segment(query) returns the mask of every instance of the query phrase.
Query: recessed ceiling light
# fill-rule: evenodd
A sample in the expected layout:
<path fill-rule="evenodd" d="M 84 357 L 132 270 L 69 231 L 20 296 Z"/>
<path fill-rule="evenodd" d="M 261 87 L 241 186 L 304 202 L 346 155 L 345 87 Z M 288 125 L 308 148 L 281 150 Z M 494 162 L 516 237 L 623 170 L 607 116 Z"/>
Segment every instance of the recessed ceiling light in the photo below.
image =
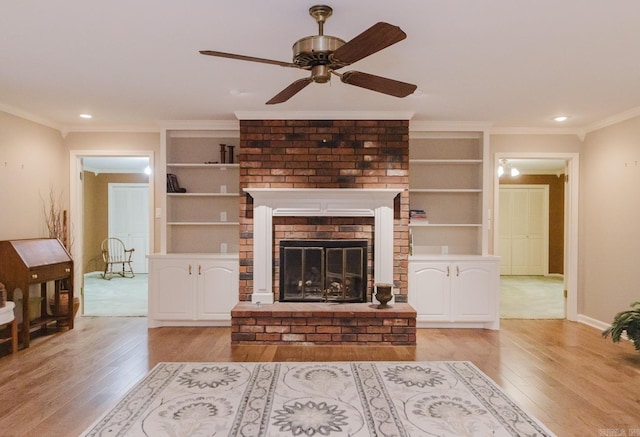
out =
<path fill-rule="evenodd" d="M 91 119 L 92 117 L 92 115 L 88 114 L 80 114 L 80 117 L 86 119 Z"/>
<path fill-rule="evenodd" d="M 559 122 L 563 122 L 567 120 L 568 118 L 568 116 L 556 116 L 555 118 L 554 116 L 554 121 Z"/>

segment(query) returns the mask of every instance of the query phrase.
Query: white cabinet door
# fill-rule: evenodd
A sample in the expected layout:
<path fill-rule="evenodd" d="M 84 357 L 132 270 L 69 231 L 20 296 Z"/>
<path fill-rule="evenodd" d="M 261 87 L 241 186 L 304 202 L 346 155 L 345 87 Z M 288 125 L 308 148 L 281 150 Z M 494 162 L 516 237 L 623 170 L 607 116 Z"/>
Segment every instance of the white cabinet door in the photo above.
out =
<path fill-rule="evenodd" d="M 496 330 L 499 326 L 498 297 L 499 276 L 498 258 L 485 258 L 477 260 L 443 261 L 413 261 L 409 263 L 409 289 L 408 302 L 416 309 L 418 322 L 437 322 L 436 326 L 442 326 L 441 322 L 457 324 L 471 324 Z"/>
<path fill-rule="evenodd" d="M 496 318 L 495 308 L 497 284 L 496 280 L 497 276 L 496 263 L 492 262 L 457 262 L 453 268 L 455 271 L 452 283 L 452 294 L 453 298 L 452 311 L 452 321 L 487 321 Z"/>
<path fill-rule="evenodd" d="M 151 270 L 149 290 L 150 314 L 150 319 L 171 320 L 195 320 L 195 277 L 193 273 L 193 264 L 191 260 L 175 259 L 152 259 L 150 263 Z"/>
<path fill-rule="evenodd" d="M 409 274 L 409 291 L 408 302 L 416 309 L 419 321 L 449 321 L 450 317 L 451 295 L 450 291 L 451 267 L 449 263 L 445 262 L 419 262 L 417 263 L 410 263 Z"/>
<path fill-rule="evenodd" d="M 219 320 L 230 319 L 230 313 L 232 309 L 238 302 L 238 263 L 235 261 L 199 261 L 197 268 L 197 294 L 198 298 L 197 307 L 197 318 L 200 320 Z"/>
<path fill-rule="evenodd" d="M 195 326 L 214 321 L 229 324 L 231 311 L 238 301 L 239 264 L 237 259 L 217 259 L 209 257 L 193 258 L 168 255 L 150 257 L 149 305 L 150 309 L 149 319 L 151 327 L 163 326 L 163 321 L 172 326 L 187 325 Z"/>

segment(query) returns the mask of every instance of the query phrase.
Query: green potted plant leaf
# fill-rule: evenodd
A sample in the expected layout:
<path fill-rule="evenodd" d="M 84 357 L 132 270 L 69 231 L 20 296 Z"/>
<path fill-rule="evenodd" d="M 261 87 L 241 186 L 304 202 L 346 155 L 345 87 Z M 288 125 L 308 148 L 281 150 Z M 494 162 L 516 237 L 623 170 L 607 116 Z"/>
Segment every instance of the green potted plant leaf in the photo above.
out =
<path fill-rule="evenodd" d="M 636 350 L 640 351 L 640 301 L 637 301 L 631 304 L 631 310 L 623 311 L 617 314 L 616 315 L 610 327 L 602 332 L 603 337 L 611 336 L 613 342 L 619 342 L 623 333 L 626 333 L 627 338 L 632 341 Z"/>

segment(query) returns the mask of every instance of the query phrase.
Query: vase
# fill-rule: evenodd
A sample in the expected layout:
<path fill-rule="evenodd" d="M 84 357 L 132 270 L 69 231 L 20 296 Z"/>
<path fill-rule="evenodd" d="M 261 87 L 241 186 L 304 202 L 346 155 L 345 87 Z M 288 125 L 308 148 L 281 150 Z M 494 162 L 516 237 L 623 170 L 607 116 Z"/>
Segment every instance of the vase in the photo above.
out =
<path fill-rule="evenodd" d="M 61 291 L 59 298 L 59 304 L 57 307 L 55 304 L 55 297 L 51 297 L 49 300 L 49 304 L 51 312 L 54 317 L 65 317 L 68 313 L 68 305 L 69 293 L 66 291 Z M 73 319 L 75 317 L 79 308 L 80 301 L 78 297 L 74 297 L 73 304 Z M 57 321 L 57 325 L 60 329 L 68 326 L 68 319 L 62 318 Z"/>
<path fill-rule="evenodd" d="M 386 308 L 388 303 L 392 298 L 392 294 L 393 284 L 386 284 L 380 283 L 375 285 L 376 289 L 376 293 L 375 297 L 380 303 L 377 308 Z"/>

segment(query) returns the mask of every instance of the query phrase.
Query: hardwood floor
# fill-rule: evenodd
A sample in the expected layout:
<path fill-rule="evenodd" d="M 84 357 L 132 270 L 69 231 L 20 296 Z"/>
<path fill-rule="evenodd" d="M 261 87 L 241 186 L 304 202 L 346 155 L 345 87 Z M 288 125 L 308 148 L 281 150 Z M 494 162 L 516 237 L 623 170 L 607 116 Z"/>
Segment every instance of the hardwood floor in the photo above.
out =
<path fill-rule="evenodd" d="M 31 347 L 12 356 L 4 350 L 0 363 L 0 436 L 5 437 L 16 436 L 53 437 L 78 435 L 113 404 L 155 364 L 162 361 L 356 361 L 373 360 L 396 361 L 469 360 L 487 374 L 517 402 L 559 436 L 640 435 L 640 355 L 628 342 L 618 345 L 601 338 L 599 331 L 585 325 L 559 320 L 503 320 L 501 331 L 450 329 L 418 329 L 418 346 L 393 347 L 230 345 L 230 328 L 160 328 L 148 330 L 146 318 L 86 318 L 77 318 L 74 330 L 35 339 Z"/>

